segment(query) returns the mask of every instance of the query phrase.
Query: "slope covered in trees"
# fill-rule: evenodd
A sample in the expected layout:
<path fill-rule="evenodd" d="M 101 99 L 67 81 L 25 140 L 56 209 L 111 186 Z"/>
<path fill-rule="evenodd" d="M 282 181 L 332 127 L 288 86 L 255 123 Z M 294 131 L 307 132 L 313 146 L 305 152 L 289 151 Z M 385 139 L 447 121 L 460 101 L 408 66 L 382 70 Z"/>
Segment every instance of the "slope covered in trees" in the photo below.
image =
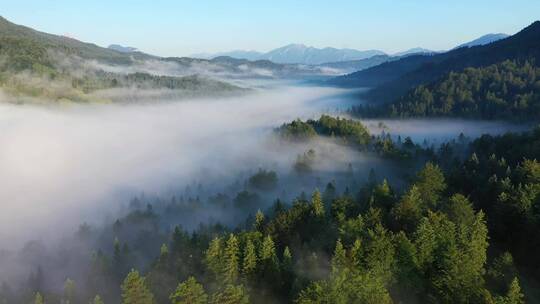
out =
<path fill-rule="evenodd" d="M 158 89 L 175 90 L 177 96 L 184 94 L 189 96 L 233 92 L 242 92 L 240 88 L 227 83 L 198 76 L 175 77 L 169 76 L 157 76 L 145 72 L 133 74 L 105 72 L 98 65 L 94 68 L 86 62 L 88 60 L 102 64 L 125 68 L 141 60 L 157 60 L 157 57 L 137 52 L 126 54 L 69 38 L 36 31 L 26 27 L 13 24 L 0 16 L 0 89 L 9 94 L 13 102 L 24 102 L 39 98 L 49 101 L 72 101 L 79 102 L 112 101 L 100 96 L 91 95 L 96 91 L 114 88 Z"/>
<path fill-rule="evenodd" d="M 79 259 L 88 269 L 75 279 L 67 279 L 61 291 L 56 290 L 44 279 L 52 269 L 37 267 L 28 280 L 12 287 L 7 281 L 0 290 L 0 299 L 12 303 L 41 302 L 98 303 L 493 303 L 497 304 L 535 302 L 538 298 L 535 280 L 540 278 L 540 245 L 532 236 L 539 229 L 540 165 L 535 159 L 540 155 L 540 131 L 535 129 L 525 133 L 482 137 L 468 144 L 461 140 L 442 144 L 436 153 L 431 147 L 420 148 L 410 161 L 424 163 L 417 169 L 412 169 L 407 185 L 398 186 L 372 172 L 367 179 L 351 173 L 339 181 L 329 181 L 322 190 L 310 189 L 310 194 L 302 193 L 290 201 L 282 201 L 274 189 L 280 178 L 275 171 L 260 170 L 248 179 L 244 189 L 239 185 L 237 199 L 221 194 L 200 199 L 204 186 L 197 192 L 187 188 L 182 197 L 137 197 L 130 204 L 129 212 L 103 228 L 82 225 L 71 241 L 75 246 L 66 246 L 63 256 L 75 259 L 81 247 L 86 248 L 92 255 Z M 212 207 L 230 211 L 247 220 L 234 226 L 223 226 L 218 223 L 202 225 L 192 230 L 183 229 L 177 222 L 181 215 L 190 217 L 200 210 Z M 306 125 L 323 134 L 334 132 L 335 138 L 345 141 L 352 133 L 339 130 L 350 130 L 354 122 L 323 116 L 319 121 L 292 123 Z M 276 200 L 269 208 L 261 204 L 262 193 L 275 195 Z M 393 142 L 396 150 L 409 150 L 411 143 Z"/>
<path fill-rule="evenodd" d="M 540 113 L 540 68 L 528 61 L 523 62 L 505 61 L 501 63 L 482 68 L 468 68 L 461 72 L 451 72 L 443 78 L 431 84 L 418 86 L 393 103 L 379 107 L 359 107 L 353 110 L 359 114 L 368 115 L 381 115 L 395 117 L 456 117 L 490 119 L 533 120 L 538 118 Z"/>

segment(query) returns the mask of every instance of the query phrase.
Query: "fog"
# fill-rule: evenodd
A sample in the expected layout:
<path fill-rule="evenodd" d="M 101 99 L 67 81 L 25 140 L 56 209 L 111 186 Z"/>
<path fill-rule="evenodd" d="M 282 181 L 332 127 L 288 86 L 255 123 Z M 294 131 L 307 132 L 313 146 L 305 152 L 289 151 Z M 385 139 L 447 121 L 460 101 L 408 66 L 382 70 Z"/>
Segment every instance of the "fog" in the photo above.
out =
<path fill-rule="evenodd" d="M 348 163 L 365 162 L 367 168 L 377 167 L 376 160 L 331 143 L 322 141 L 308 145 L 283 145 L 271 139 L 272 129 L 295 118 L 313 118 L 332 106 L 331 101 L 339 108 L 340 102 L 350 103 L 345 96 L 352 96 L 349 91 L 329 88 L 288 86 L 279 85 L 241 97 L 185 100 L 178 102 L 124 105 L 37 106 L 1 104 L 0 163 L 0 199 L 3 203 L 3 211 L 0 215 L 0 248 L 5 244 L 23 243 L 28 240 L 44 238 L 72 228 L 84 221 L 97 221 L 116 211 L 120 202 L 125 202 L 130 196 L 141 193 L 158 193 L 181 187 L 193 181 L 231 183 L 236 174 L 261 168 L 287 172 L 298 155 L 315 146 L 327 161 L 321 163 L 318 169 L 330 171 L 345 168 Z M 472 138 L 484 133 L 496 134 L 510 130 L 518 131 L 526 127 L 504 123 L 455 120 L 383 120 L 363 121 L 373 133 L 387 132 L 393 135 L 410 136 L 416 141 L 441 141 L 456 138 L 461 132 Z"/>
<path fill-rule="evenodd" d="M 182 186 L 193 180 L 217 178 L 245 170 L 261 167 L 290 165 L 302 147 L 292 153 L 277 153 L 277 147 L 268 143 L 269 135 L 274 127 L 298 117 L 311 117 L 317 114 L 318 109 L 309 106 L 312 101 L 335 93 L 334 89 L 285 87 L 280 90 L 264 91 L 246 96 L 217 99 L 200 99 L 158 104 L 118 105 L 91 105 L 60 107 L 44 107 L 0 104 L 1 117 L 0 149 L 0 199 L 3 203 L 3 211 L 0 215 L 0 245 L 42 237 L 82 222 L 98 218 L 117 207 L 115 197 L 120 193 L 159 192 L 174 186 Z"/>
<path fill-rule="evenodd" d="M 420 143 L 426 141 L 436 144 L 445 142 L 456 138 L 462 134 L 469 138 L 476 138 L 484 134 L 498 135 L 507 132 L 523 132 L 531 127 L 527 124 L 519 124 L 510 122 L 500 121 L 470 120 L 460 119 L 370 119 L 362 121 L 369 129 L 373 134 L 379 134 L 383 132 L 391 134 L 392 136 L 411 137 L 412 141 Z"/>

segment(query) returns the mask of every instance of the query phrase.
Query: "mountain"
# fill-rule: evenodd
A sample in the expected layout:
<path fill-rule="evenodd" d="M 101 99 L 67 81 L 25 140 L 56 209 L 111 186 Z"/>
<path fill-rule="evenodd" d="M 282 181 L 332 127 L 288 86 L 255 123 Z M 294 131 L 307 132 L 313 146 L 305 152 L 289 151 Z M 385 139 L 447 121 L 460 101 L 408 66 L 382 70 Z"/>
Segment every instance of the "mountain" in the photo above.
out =
<path fill-rule="evenodd" d="M 302 44 L 292 44 L 272 50 L 268 52 L 264 53 L 253 51 L 244 51 L 240 50 L 213 54 L 195 54 L 191 57 L 207 59 L 224 56 L 240 59 L 255 60 L 269 60 L 276 63 L 289 64 L 297 64 L 316 65 L 325 63 L 329 63 L 364 59 L 378 55 L 387 55 L 383 52 L 378 50 L 372 50 L 362 51 L 351 49 L 321 48 L 309 47 Z"/>
<path fill-rule="evenodd" d="M 385 55 L 383 51 L 374 50 L 360 51 L 352 49 L 338 49 L 329 47 L 320 49 L 319 48 L 309 47 L 302 44 L 292 44 L 273 50 L 262 55 L 261 59 L 269 60 L 278 63 L 293 63 L 315 65 L 330 62 L 335 62 L 357 60 L 368 58 L 377 55 Z"/>
<path fill-rule="evenodd" d="M 131 47 L 122 46 L 117 44 L 112 44 L 108 46 L 108 49 L 110 49 L 123 53 L 132 53 L 138 51 L 137 48 Z"/>
<path fill-rule="evenodd" d="M 509 37 L 509 35 L 502 33 L 499 33 L 495 34 L 488 34 L 466 43 L 464 43 L 456 47 L 457 48 L 469 47 L 486 45 L 502 39 Z"/>
<path fill-rule="evenodd" d="M 412 55 L 423 54 L 432 54 L 437 52 L 428 49 L 417 47 L 416 48 L 412 48 L 405 51 L 395 53 L 391 56 L 399 57 Z"/>
<path fill-rule="evenodd" d="M 226 52 L 221 52 L 212 54 L 208 53 L 204 53 L 194 54 L 190 56 L 194 58 L 207 59 L 212 59 L 218 57 L 229 57 L 239 59 L 244 59 L 253 61 L 258 60 L 260 59 L 263 53 L 255 51 L 235 50 L 234 51 Z"/>
<path fill-rule="evenodd" d="M 330 83 L 336 85 L 354 87 L 375 87 L 365 96 L 369 99 L 385 102 L 392 101 L 414 87 L 434 81 L 452 71 L 460 71 L 468 67 L 482 67 L 498 63 L 507 60 L 526 60 L 530 59 L 540 61 L 540 21 L 537 21 L 516 34 L 505 39 L 499 40 L 489 44 L 466 48 L 458 48 L 445 53 L 430 55 L 414 55 L 402 58 L 396 61 L 389 62 L 361 71 L 332 79 Z"/>

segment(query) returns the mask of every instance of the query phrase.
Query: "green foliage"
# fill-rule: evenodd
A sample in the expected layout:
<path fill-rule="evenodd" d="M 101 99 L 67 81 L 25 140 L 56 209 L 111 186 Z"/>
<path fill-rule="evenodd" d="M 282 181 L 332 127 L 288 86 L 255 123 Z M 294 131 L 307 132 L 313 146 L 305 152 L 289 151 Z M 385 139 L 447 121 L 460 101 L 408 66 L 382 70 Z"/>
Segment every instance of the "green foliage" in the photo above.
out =
<path fill-rule="evenodd" d="M 317 188 L 313 193 L 312 195 L 311 202 L 313 210 L 314 215 L 318 217 L 324 217 L 325 214 L 324 205 L 321 194 Z"/>
<path fill-rule="evenodd" d="M 208 296 L 205 291 L 203 287 L 195 278 L 191 276 L 185 281 L 179 284 L 174 293 L 170 295 L 171 304 L 204 304 L 208 303 Z"/>
<path fill-rule="evenodd" d="M 249 277 L 255 273 L 257 266 L 257 259 L 256 248 L 252 240 L 251 239 L 247 239 L 244 249 L 243 261 L 242 266 L 243 274 Z"/>
<path fill-rule="evenodd" d="M 212 296 L 210 303 L 213 304 L 249 304 L 249 296 L 243 285 L 227 285 L 224 290 L 217 293 Z"/>
<path fill-rule="evenodd" d="M 223 272 L 224 266 L 221 260 L 223 256 L 222 241 L 220 238 L 216 237 L 210 242 L 210 246 L 206 252 L 205 259 L 206 265 L 208 268 L 214 275 L 216 279 L 220 278 Z"/>
<path fill-rule="evenodd" d="M 403 117 L 416 116 L 424 117 L 443 116 L 451 116 L 490 119 L 517 119 L 524 118 L 529 119 L 537 117 L 540 112 L 540 68 L 536 67 L 533 62 L 504 61 L 500 63 L 480 68 L 467 68 L 461 72 L 451 72 L 442 79 L 427 85 L 420 85 L 401 98 L 387 110 L 391 115 Z"/>
<path fill-rule="evenodd" d="M 339 117 L 335 118 L 327 115 L 323 115 L 317 120 L 307 120 L 305 123 L 298 119 L 288 124 L 283 125 L 277 129 L 278 134 L 284 139 L 293 141 L 310 139 L 315 137 L 315 135 L 333 137 L 347 144 L 356 145 L 360 147 L 365 147 L 370 143 L 371 137 L 367 128 L 360 122 L 355 120 L 340 118 Z"/>
<path fill-rule="evenodd" d="M 437 206 L 440 201 L 442 193 L 447 187 L 444 176 L 441 170 L 438 166 L 431 163 L 427 163 L 422 170 L 418 172 L 414 185 L 417 186 L 423 203 L 426 205 L 425 208 L 433 208 Z"/>
<path fill-rule="evenodd" d="M 239 272 L 239 245 L 237 237 L 233 234 L 230 234 L 228 239 L 226 245 L 223 256 L 223 269 L 224 273 L 223 275 L 224 279 L 224 283 L 229 284 L 234 284 L 238 280 Z"/>
<path fill-rule="evenodd" d="M 144 277 L 140 276 L 138 271 L 132 269 L 128 274 L 123 282 L 121 287 L 122 291 L 122 304 L 154 304 L 154 297 L 146 285 Z"/>

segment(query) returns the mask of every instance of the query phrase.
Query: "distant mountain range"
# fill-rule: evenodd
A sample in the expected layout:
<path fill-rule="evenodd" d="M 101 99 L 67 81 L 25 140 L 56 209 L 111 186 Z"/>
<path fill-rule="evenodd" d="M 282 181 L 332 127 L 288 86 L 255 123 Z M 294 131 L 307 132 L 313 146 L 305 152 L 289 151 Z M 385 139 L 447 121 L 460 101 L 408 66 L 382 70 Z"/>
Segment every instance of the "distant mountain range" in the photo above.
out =
<path fill-rule="evenodd" d="M 269 60 L 276 63 L 289 64 L 296 64 L 317 65 L 325 63 L 358 60 L 369 58 L 378 55 L 387 55 L 379 50 L 367 50 L 363 51 L 351 49 L 340 49 L 328 47 L 324 48 L 317 48 L 308 46 L 301 44 L 290 44 L 283 47 L 278 48 L 265 53 L 253 51 L 243 51 L 239 50 L 230 52 L 225 52 L 213 54 L 195 54 L 191 57 L 209 59 L 222 56 L 226 56 L 240 59 L 255 60 Z"/>
<path fill-rule="evenodd" d="M 244 59 L 253 61 L 258 60 L 268 60 L 275 63 L 290 64 L 320 65 L 333 64 L 341 62 L 352 62 L 367 59 L 374 56 L 400 57 L 423 54 L 427 55 L 432 54 L 441 53 L 441 51 L 435 51 L 419 47 L 412 48 L 405 51 L 395 53 L 391 55 L 379 50 L 367 50 L 363 51 L 352 49 L 339 49 L 330 47 L 322 48 L 318 48 L 307 46 L 303 44 L 290 44 L 265 53 L 256 51 L 244 50 L 236 50 L 228 52 L 194 54 L 190 56 L 194 58 L 209 59 L 220 57 L 230 57 L 238 59 Z M 457 46 L 456 48 L 469 47 L 488 44 L 507 37 L 508 35 L 500 33 L 498 34 L 488 34 L 479 38 Z M 376 61 L 382 59 L 380 57 Z"/>

